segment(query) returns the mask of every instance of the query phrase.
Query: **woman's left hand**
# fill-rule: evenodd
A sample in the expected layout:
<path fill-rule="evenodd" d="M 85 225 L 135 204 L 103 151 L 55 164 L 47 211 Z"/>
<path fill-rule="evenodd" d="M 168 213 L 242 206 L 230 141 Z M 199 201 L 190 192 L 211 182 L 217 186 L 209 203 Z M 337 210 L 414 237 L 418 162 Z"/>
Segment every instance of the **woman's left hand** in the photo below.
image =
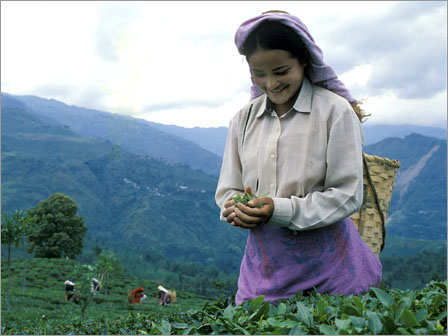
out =
<path fill-rule="evenodd" d="M 265 196 L 258 198 L 256 198 L 248 202 L 248 207 L 240 202 L 235 208 L 235 213 L 236 215 L 234 219 L 235 224 L 243 228 L 252 228 L 260 224 L 268 222 L 273 214 L 274 208 L 273 200 L 270 197 Z"/>

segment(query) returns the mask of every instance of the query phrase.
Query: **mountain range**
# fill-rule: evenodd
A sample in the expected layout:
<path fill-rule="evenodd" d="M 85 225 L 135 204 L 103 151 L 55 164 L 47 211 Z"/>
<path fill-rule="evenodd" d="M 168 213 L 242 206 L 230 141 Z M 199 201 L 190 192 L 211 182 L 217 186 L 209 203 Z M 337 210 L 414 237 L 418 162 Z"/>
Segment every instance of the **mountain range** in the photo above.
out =
<path fill-rule="evenodd" d="M 413 133 L 403 138 L 395 137 L 387 138 L 373 145 L 365 146 L 364 150 L 366 153 L 398 160 L 402 166 L 398 169 L 391 201 L 387 225 L 389 233 L 402 237 L 418 239 L 446 240 L 447 214 L 447 141 Z"/>
<path fill-rule="evenodd" d="M 146 155 L 163 159 L 169 162 L 182 162 L 196 169 L 200 169 L 218 177 L 221 160 L 224 150 L 228 127 L 213 127 L 209 128 L 199 127 L 188 128 L 172 125 L 166 125 L 121 115 L 68 105 L 53 99 L 47 99 L 34 96 L 14 96 L 14 98 L 21 101 L 44 118 L 48 118 L 68 127 L 75 132 L 88 137 L 108 139 L 113 142 L 121 144 L 125 149 L 139 155 Z M 433 127 L 405 124 L 369 124 L 369 120 L 362 124 L 364 132 L 364 145 L 371 145 L 389 137 L 398 137 L 402 138 L 413 133 L 419 134 L 446 140 L 447 136 L 447 127 Z M 194 153 L 194 159 L 182 152 L 182 147 L 185 152 Z M 196 147 L 197 145 L 209 152 L 207 153 Z M 210 156 L 210 152 L 216 155 Z"/>
<path fill-rule="evenodd" d="M 172 163 L 181 163 L 217 177 L 221 166 L 221 157 L 203 148 L 199 145 L 180 136 L 165 132 L 157 127 L 155 123 L 151 123 L 144 120 L 117 114 L 68 105 L 53 99 L 44 99 L 34 96 L 11 96 L 2 93 L 2 99 L 9 96 L 20 101 L 43 120 L 52 125 L 66 126 L 75 133 L 85 137 L 105 139 L 119 145 L 125 150 L 138 155 L 156 158 Z"/>
<path fill-rule="evenodd" d="M 1 124 L 2 138 L 2 211 L 11 212 L 17 209 L 27 210 L 58 191 L 74 199 L 78 206 L 78 213 L 86 220 L 88 238 L 98 243 L 109 242 L 139 250 L 143 253 L 159 252 L 168 257 L 186 261 L 201 261 L 216 265 L 223 269 L 236 268 L 240 261 L 247 235 L 245 231 L 236 229 L 219 220 L 219 210 L 214 201 L 217 179 L 210 175 L 183 165 L 141 156 L 125 151 L 122 147 L 107 140 L 87 138 L 73 132 L 66 126 L 43 120 L 23 103 L 9 96 L 2 96 Z"/>
<path fill-rule="evenodd" d="M 97 242 L 109 242 L 146 252 L 157 251 L 170 258 L 214 264 L 223 269 L 237 269 L 243 253 L 247 232 L 230 227 L 218 219 L 219 210 L 213 201 L 221 161 L 219 146 L 212 151 L 205 148 L 204 142 L 219 144 L 227 128 L 204 129 L 200 128 L 183 129 L 176 126 L 167 126 L 125 116 L 67 105 L 61 102 L 30 96 L 17 96 L 1 93 L 2 139 L 2 211 L 32 208 L 55 192 L 65 193 L 76 201 L 88 227 L 88 238 Z M 396 132 L 395 136 L 382 139 L 364 147 L 366 153 L 399 160 L 402 166 L 398 171 L 387 224 L 388 234 L 403 238 L 446 240 L 446 139 L 414 133 L 407 134 Z"/>

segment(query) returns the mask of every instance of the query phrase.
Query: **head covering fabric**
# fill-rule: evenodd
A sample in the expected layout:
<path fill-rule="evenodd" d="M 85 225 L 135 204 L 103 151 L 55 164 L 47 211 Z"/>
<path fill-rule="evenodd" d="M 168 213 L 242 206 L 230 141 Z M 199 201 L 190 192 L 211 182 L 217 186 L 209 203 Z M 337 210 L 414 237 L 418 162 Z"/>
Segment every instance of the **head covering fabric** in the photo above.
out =
<path fill-rule="evenodd" d="M 162 291 L 167 293 L 169 291 L 167 289 L 160 285 L 158 287 L 159 292 L 160 291 Z"/>
<path fill-rule="evenodd" d="M 357 102 L 352 96 L 349 91 L 345 86 L 337 77 L 332 67 L 324 62 L 322 50 L 317 45 L 303 22 L 297 17 L 285 12 L 271 12 L 265 13 L 245 21 L 239 27 L 235 35 L 235 43 L 240 54 L 244 54 L 244 44 L 249 35 L 264 21 L 276 21 L 285 25 L 293 29 L 298 35 L 306 46 L 310 56 L 309 63 L 306 68 L 306 75 L 311 82 L 327 89 L 345 98 L 351 103 Z M 251 92 L 251 100 L 263 94 L 263 91 L 255 84 L 251 76 L 252 83 Z"/>

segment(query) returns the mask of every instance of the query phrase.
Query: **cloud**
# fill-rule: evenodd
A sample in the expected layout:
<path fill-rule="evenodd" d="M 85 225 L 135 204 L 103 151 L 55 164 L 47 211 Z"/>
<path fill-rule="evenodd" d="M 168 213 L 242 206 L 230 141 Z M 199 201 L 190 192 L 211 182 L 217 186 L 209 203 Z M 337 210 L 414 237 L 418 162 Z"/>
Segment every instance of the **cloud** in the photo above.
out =
<path fill-rule="evenodd" d="M 408 123 L 424 126 L 433 126 L 446 128 L 447 122 L 447 91 L 440 92 L 428 98 L 411 100 L 399 97 L 392 92 L 379 96 L 375 96 L 367 98 L 363 106 L 367 112 L 373 115 L 367 120 L 367 124 L 403 124 Z"/>
<path fill-rule="evenodd" d="M 143 109 L 146 113 L 150 113 L 152 111 L 165 110 L 176 109 L 196 107 L 215 108 L 220 106 L 227 101 L 223 99 L 217 100 L 201 100 L 195 99 L 191 100 L 185 99 L 186 100 L 169 101 L 171 102 L 149 104 L 144 106 Z"/>
<path fill-rule="evenodd" d="M 398 97 L 411 99 L 422 98 L 429 98 L 446 89 L 446 29 L 440 29 L 447 25 L 446 12 L 446 3 L 436 2 L 398 2 L 389 7 L 387 11 L 374 14 L 370 16 L 361 16 L 348 22 L 337 22 L 332 25 L 336 28 L 327 32 L 326 38 L 328 43 L 329 57 L 331 63 L 340 74 L 350 70 L 352 66 L 370 64 L 372 68 L 370 79 L 367 83 L 366 93 L 370 95 L 380 95 L 390 91 L 394 92 Z"/>
<path fill-rule="evenodd" d="M 200 101 L 198 105 L 195 105 L 193 101 L 191 104 L 175 106 L 175 105 L 164 108 L 160 105 L 160 109 L 156 109 L 141 113 L 138 117 L 162 124 L 177 125 L 184 127 L 213 127 L 228 126 L 231 119 L 244 105 L 248 103 L 250 96 L 248 92 L 244 93 L 235 94 L 232 99 L 225 101 L 218 105 L 218 102 L 209 106 Z"/>
<path fill-rule="evenodd" d="M 82 86 L 61 82 L 56 82 L 52 83 L 47 83 L 40 85 L 38 85 L 28 92 L 27 94 L 34 95 L 45 98 L 58 100 L 69 105 L 74 105 L 91 109 L 101 110 L 104 111 L 105 104 L 102 100 L 105 96 L 104 91 L 98 86 L 93 83 Z"/>
<path fill-rule="evenodd" d="M 369 111 L 375 111 L 375 121 L 386 110 L 392 119 L 395 114 L 420 122 L 422 113 L 416 107 L 432 106 L 426 111 L 425 122 L 438 123 L 446 114 L 446 102 L 441 99 L 446 90 L 446 3 L 422 1 L 302 1 L 254 2 L 172 1 L 118 2 L 2 2 L 2 53 L 2 90 L 14 94 L 34 94 L 76 105 L 123 114 L 146 117 L 157 122 L 191 126 L 195 122 L 201 125 L 226 126 L 232 115 L 248 100 L 250 83 L 249 70 L 244 58 L 238 54 L 233 40 L 236 29 L 243 21 L 270 9 L 282 9 L 299 16 L 305 23 L 323 52 L 326 62 L 330 64 L 356 98 L 369 98 Z M 409 114 L 402 114 L 402 105 L 409 109 Z"/>
<path fill-rule="evenodd" d="M 118 61 L 120 56 L 120 51 L 126 47 L 125 45 L 129 37 L 129 28 L 132 24 L 132 22 L 140 17 L 139 13 L 140 5 L 135 2 L 132 6 L 122 3 L 107 3 L 98 7 L 98 20 L 94 35 L 95 49 L 100 58 L 106 61 Z"/>

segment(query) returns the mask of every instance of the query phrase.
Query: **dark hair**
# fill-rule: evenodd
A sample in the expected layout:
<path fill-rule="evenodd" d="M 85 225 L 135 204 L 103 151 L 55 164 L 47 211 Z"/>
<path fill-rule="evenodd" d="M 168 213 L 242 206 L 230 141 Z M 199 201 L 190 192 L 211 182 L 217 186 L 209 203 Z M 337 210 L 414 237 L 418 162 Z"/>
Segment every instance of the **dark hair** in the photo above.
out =
<path fill-rule="evenodd" d="M 287 51 L 302 64 L 308 63 L 309 55 L 308 51 L 302 40 L 300 38 L 292 29 L 287 26 L 276 21 L 272 21 L 266 20 L 253 30 L 244 43 L 243 50 L 243 54 L 247 60 L 255 52 L 258 47 L 267 50 L 283 50 Z"/>

